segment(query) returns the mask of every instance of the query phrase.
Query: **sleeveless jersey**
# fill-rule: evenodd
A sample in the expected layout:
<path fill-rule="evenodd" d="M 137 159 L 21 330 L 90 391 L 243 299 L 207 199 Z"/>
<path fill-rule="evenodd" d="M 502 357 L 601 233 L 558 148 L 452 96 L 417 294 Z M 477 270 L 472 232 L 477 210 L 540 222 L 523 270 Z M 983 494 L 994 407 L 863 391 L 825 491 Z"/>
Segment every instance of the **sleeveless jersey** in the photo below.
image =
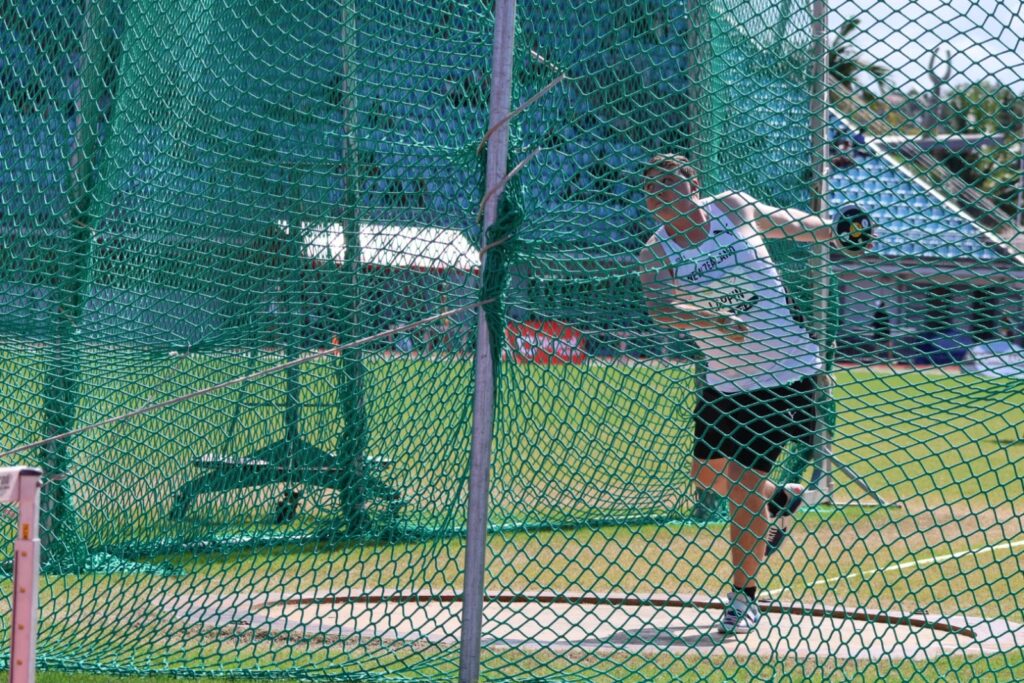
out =
<path fill-rule="evenodd" d="M 820 371 L 819 350 L 804 327 L 795 320 L 787 301 L 787 295 L 776 268 L 769 255 L 762 236 L 754 230 L 739 230 L 713 203 L 703 206 L 710 216 L 708 237 L 698 247 L 682 248 L 668 234 L 663 225 L 656 233 L 673 269 L 679 294 L 686 303 L 738 317 L 748 328 L 743 342 L 728 341 L 720 330 L 694 328 L 690 333 L 707 359 L 707 384 L 723 393 L 747 392 L 789 384 Z"/>

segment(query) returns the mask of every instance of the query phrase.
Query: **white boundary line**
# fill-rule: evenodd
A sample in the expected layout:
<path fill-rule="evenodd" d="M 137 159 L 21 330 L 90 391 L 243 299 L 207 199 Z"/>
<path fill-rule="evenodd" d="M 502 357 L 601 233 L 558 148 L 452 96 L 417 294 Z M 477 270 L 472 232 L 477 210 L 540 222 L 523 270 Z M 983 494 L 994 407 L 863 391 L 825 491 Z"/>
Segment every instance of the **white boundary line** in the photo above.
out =
<path fill-rule="evenodd" d="M 905 561 L 888 565 L 880 569 L 874 569 L 866 572 L 862 571 L 856 571 L 843 575 L 818 580 L 804 586 L 804 590 L 817 586 L 831 584 L 844 580 L 858 577 L 867 578 L 875 574 L 889 572 L 914 567 L 922 567 L 932 564 L 936 564 L 968 555 L 978 555 L 992 553 L 1024 546 L 1024 539 L 976 549 L 968 549 L 949 554 Z M 771 598 L 792 590 L 788 585 L 765 593 Z"/>

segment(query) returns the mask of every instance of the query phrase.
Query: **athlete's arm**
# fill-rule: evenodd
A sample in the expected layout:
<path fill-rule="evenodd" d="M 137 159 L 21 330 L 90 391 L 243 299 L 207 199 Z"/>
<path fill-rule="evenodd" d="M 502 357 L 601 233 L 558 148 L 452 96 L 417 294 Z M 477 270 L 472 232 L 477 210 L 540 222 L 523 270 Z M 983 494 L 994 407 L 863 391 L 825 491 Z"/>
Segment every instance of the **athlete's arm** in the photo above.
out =
<path fill-rule="evenodd" d="M 793 208 L 778 208 L 757 201 L 748 195 L 737 193 L 740 202 L 749 201 L 748 205 L 754 214 L 754 224 L 765 238 L 787 238 L 802 242 L 828 244 L 841 249 L 852 255 L 858 255 L 870 247 L 872 236 L 872 225 L 870 217 L 857 206 L 847 206 L 839 209 L 832 221 L 827 221 L 819 216 Z"/>
<path fill-rule="evenodd" d="M 813 243 L 827 243 L 833 239 L 834 233 L 830 223 L 815 215 L 793 208 L 780 208 L 757 202 L 753 207 L 756 214 L 755 223 L 765 238 L 787 238 L 802 242 Z"/>
<path fill-rule="evenodd" d="M 744 192 L 731 192 L 721 194 L 714 198 L 730 210 L 735 220 L 754 226 L 763 237 L 774 239 L 788 238 L 803 242 L 828 242 L 834 236 L 828 223 L 819 217 L 797 209 L 775 207 L 759 201 Z"/>
<path fill-rule="evenodd" d="M 674 329 L 688 332 L 696 328 L 719 331 L 724 338 L 733 341 L 743 341 L 747 328 L 737 317 L 723 314 L 710 308 L 704 308 L 682 301 L 679 292 L 678 283 L 674 277 L 660 244 L 652 237 L 638 255 L 640 270 L 640 277 L 649 313 L 652 319 L 659 324 Z"/>

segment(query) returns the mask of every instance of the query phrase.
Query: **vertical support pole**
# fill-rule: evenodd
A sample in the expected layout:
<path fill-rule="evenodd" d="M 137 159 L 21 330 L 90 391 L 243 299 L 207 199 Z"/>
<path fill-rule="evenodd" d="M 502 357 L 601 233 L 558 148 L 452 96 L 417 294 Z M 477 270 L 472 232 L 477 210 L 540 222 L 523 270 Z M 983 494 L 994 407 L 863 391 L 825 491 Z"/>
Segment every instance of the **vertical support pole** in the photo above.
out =
<path fill-rule="evenodd" d="M 1020 228 L 1024 229 L 1024 128 L 1022 128 L 1017 146 L 1018 162 L 1018 174 L 1017 207 L 1017 222 Z"/>
<path fill-rule="evenodd" d="M 85 307 L 90 277 L 92 231 L 97 209 L 93 202 L 99 180 L 100 126 L 104 113 L 102 104 L 104 95 L 113 92 L 113 84 L 105 81 L 113 72 L 111 64 L 114 37 L 112 25 L 114 7 L 109 0 L 93 0 L 85 3 L 82 42 L 85 59 L 82 67 L 80 92 L 78 96 L 74 148 L 70 157 L 70 204 L 66 221 L 68 236 L 64 253 L 51 280 L 54 289 L 53 340 L 43 385 L 43 424 L 40 429 L 42 437 L 50 438 L 73 429 L 76 416 L 80 379 L 80 340 L 75 339 Z M 39 461 L 53 483 L 42 503 L 41 515 L 45 550 L 48 561 L 57 557 L 76 563 L 82 560 L 86 550 L 76 529 L 71 491 L 67 477 L 71 463 L 67 440 L 61 439 L 44 446 Z"/>
<path fill-rule="evenodd" d="M 331 317 L 339 323 L 336 332 L 339 343 L 345 345 L 359 337 L 361 323 L 359 287 L 362 258 L 358 186 L 362 177 L 360 152 L 357 142 L 359 123 L 355 79 L 357 48 L 357 8 L 355 0 L 344 0 L 341 5 L 341 106 L 343 110 L 342 145 L 344 200 L 341 217 L 344 251 L 333 301 L 340 308 L 339 315 Z M 365 367 L 361 347 L 343 348 L 335 372 L 337 395 L 343 427 L 337 438 L 335 450 L 338 457 L 344 458 L 351 475 L 348 490 L 344 492 L 343 514 L 349 533 L 359 533 L 367 527 L 365 479 L 365 450 L 368 436 L 365 397 Z"/>
<path fill-rule="evenodd" d="M 483 604 L 490 464 L 495 396 L 491 333 L 485 310 L 481 307 L 477 313 L 477 339 L 476 346 L 472 432 L 467 517 L 467 539 L 462 607 L 462 625 L 460 643 L 460 683 L 475 683 L 479 680 L 483 611 Z M 493 129 L 488 141 L 486 171 L 486 191 L 489 198 L 485 204 L 481 240 L 480 282 L 486 282 L 488 231 L 496 220 L 501 192 L 494 191 L 507 173 L 509 138 L 508 121 L 495 129 L 510 111 L 515 24 L 516 0 L 496 0 L 494 5 L 495 25 L 492 56 L 489 129 Z"/>
<path fill-rule="evenodd" d="M 713 46 L 709 44 L 712 38 L 705 26 L 706 0 L 687 0 L 687 73 L 688 103 L 689 157 L 703 178 L 711 173 L 709 165 L 718 148 L 716 130 L 711 122 L 703 117 L 709 109 L 706 90 L 707 66 Z M 694 492 L 694 505 L 690 514 L 694 521 L 704 523 L 723 518 L 726 514 L 725 498 L 712 490 L 703 488 L 691 482 Z M 693 390 L 698 395 L 706 386 L 707 360 L 698 350 L 694 370 L 695 380 Z M 717 164 L 711 167 L 717 169 Z"/>
<path fill-rule="evenodd" d="M 688 103 L 687 108 L 689 139 L 689 157 L 703 177 L 708 171 L 708 161 L 712 155 L 712 143 L 709 139 L 709 134 L 713 135 L 713 127 L 702 118 L 706 108 L 705 87 L 707 56 L 703 51 L 711 49 L 701 40 L 711 40 L 703 26 L 705 0 L 687 0 L 687 72 Z M 691 484 L 694 490 L 694 505 L 690 514 L 694 521 L 703 523 L 715 520 L 724 508 L 724 498 L 713 491 Z M 693 391 L 699 394 L 705 387 L 707 371 L 707 360 L 701 355 L 695 362 L 694 375 L 695 379 Z"/>
<path fill-rule="evenodd" d="M 42 471 L 34 468 L 12 467 L 0 470 L 0 501 L 17 503 L 19 508 L 17 535 L 14 544 L 14 560 L 13 564 L 11 642 L 9 678 L 10 683 L 35 683 L 36 645 L 38 618 L 38 587 L 41 545 L 39 537 L 40 488 Z"/>
<path fill-rule="evenodd" d="M 833 378 L 834 342 L 830 337 L 828 324 L 832 282 L 832 275 L 828 255 L 828 245 L 816 244 L 811 247 L 811 256 L 808 266 L 814 282 L 812 330 L 817 338 L 823 369 L 816 377 L 816 390 L 815 395 L 816 419 L 813 452 L 815 465 L 806 499 L 809 504 L 816 504 L 831 496 L 834 489 L 834 480 L 832 474 L 831 424 L 828 415 L 831 410 Z M 812 162 L 815 171 L 811 197 L 811 213 L 821 214 L 826 210 L 827 175 L 829 170 L 829 155 L 827 135 L 829 94 L 826 36 L 828 27 L 827 6 L 825 0 L 812 0 L 811 44 L 812 74 L 811 111 L 809 123 L 812 141 Z"/>
<path fill-rule="evenodd" d="M 698 83 L 696 106 L 698 117 L 695 121 L 696 128 L 699 132 L 698 161 L 696 168 L 703 180 L 701 191 L 706 194 L 722 191 L 728 176 L 726 157 L 723 153 L 723 132 L 728 111 L 732 108 L 732 98 L 736 94 L 729 94 L 721 81 L 721 63 L 716 63 L 717 51 L 722 38 L 719 18 L 704 0 L 689 0 L 694 24 L 690 29 L 690 41 L 696 49 L 694 60 L 700 66 L 696 72 Z M 731 185 L 736 179 L 729 179 Z"/>
<path fill-rule="evenodd" d="M 689 140 L 689 157 L 699 170 L 703 170 L 703 159 L 706 153 L 706 127 L 702 126 L 700 121 L 701 113 L 700 102 L 703 74 L 701 67 L 704 62 L 700 54 L 701 42 L 700 16 L 702 0 L 686 0 L 687 14 L 687 33 L 686 37 L 687 57 L 686 73 L 687 79 L 687 128 Z"/>
<path fill-rule="evenodd" d="M 832 498 L 835 487 L 834 472 L 839 472 L 856 485 L 876 504 L 881 506 L 888 505 L 861 477 L 848 466 L 836 461 L 832 450 L 834 415 L 833 376 L 835 356 L 835 339 L 829 325 L 833 285 L 833 274 L 827 244 L 814 244 L 812 248 L 809 266 L 814 280 L 812 329 L 817 337 L 823 369 L 815 378 L 816 389 L 815 394 L 816 420 L 813 447 L 814 468 L 810 485 L 804 497 L 808 504 L 815 505 Z M 812 89 L 810 122 L 813 155 L 812 162 L 816 168 L 810 211 L 820 214 L 826 210 L 827 177 L 830 167 L 828 133 L 828 109 L 831 90 L 826 39 L 828 28 L 828 13 L 827 0 L 812 0 Z"/>
<path fill-rule="evenodd" d="M 284 347 L 284 357 L 290 363 L 299 357 L 299 339 L 303 333 L 301 320 L 302 292 L 304 285 L 303 268 L 302 221 L 301 200 L 289 206 L 286 213 L 287 219 L 282 237 L 285 264 L 282 268 L 281 289 L 282 328 L 281 343 Z M 301 394 L 301 380 L 299 367 L 293 364 L 285 370 L 284 449 L 286 462 L 290 472 L 294 472 L 300 455 Z M 289 192 L 298 192 L 298 174 L 294 168 L 289 170 L 288 179 Z"/>

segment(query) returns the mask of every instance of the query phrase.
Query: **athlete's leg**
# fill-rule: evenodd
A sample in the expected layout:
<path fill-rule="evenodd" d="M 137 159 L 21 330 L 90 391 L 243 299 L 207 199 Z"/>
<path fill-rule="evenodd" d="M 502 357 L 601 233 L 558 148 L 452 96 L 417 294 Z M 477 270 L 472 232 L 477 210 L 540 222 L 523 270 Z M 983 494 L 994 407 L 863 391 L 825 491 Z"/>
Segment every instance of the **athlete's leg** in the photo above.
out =
<path fill-rule="evenodd" d="M 770 523 L 767 504 L 779 488 L 768 478 L 768 474 L 738 463 L 730 459 L 722 457 L 705 460 L 694 459 L 692 470 L 694 480 L 703 488 L 710 489 L 728 499 L 730 508 L 730 537 L 732 542 L 733 586 L 739 588 L 756 585 L 757 572 L 765 555 L 765 536 Z"/>
<path fill-rule="evenodd" d="M 789 508 L 792 502 L 790 492 L 771 481 L 768 476 L 788 435 L 783 428 L 788 424 L 790 404 L 781 402 L 792 389 L 781 387 L 776 390 L 726 395 L 706 388 L 699 397 L 694 420 L 694 456 L 691 468 L 692 477 L 697 486 L 713 491 L 729 500 L 733 590 L 756 595 L 757 575 L 766 553 L 766 538 L 771 516 Z"/>
<path fill-rule="evenodd" d="M 705 460 L 693 459 L 691 473 L 693 480 L 702 488 L 712 490 L 722 497 L 732 499 L 734 495 L 738 496 L 741 492 L 737 488 L 740 482 L 732 478 L 728 472 L 729 465 L 732 461 L 724 456 Z M 764 477 L 761 491 L 769 500 L 776 494 L 777 485 Z"/>
<path fill-rule="evenodd" d="M 734 488 L 738 483 L 734 477 L 728 476 L 729 461 L 735 459 L 749 466 L 759 454 L 749 452 L 758 432 L 764 426 L 760 424 L 761 416 L 751 410 L 752 404 L 760 400 L 758 396 L 750 394 L 723 394 L 706 386 L 699 395 L 694 415 L 694 442 L 691 475 L 698 486 L 711 490 L 723 497 L 732 498 Z M 769 482 L 768 497 L 775 494 L 775 486 Z"/>
<path fill-rule="evenodd" d="M 758 572 L 765 556 L 765 538 L 770 522 L 767 509 L 767 504 L 775 490 L 775 485 L 767 479 L 767 472 L 762 472 L 731 461 L 726 472 L 727 478 L 736 480 L 736 484 L 732 487 L 729 498 L 731 524 L 730 535 L 732 542 L 731 557 L 733 568 L 733 586 L 737 588 L 756 587 Z"/>

